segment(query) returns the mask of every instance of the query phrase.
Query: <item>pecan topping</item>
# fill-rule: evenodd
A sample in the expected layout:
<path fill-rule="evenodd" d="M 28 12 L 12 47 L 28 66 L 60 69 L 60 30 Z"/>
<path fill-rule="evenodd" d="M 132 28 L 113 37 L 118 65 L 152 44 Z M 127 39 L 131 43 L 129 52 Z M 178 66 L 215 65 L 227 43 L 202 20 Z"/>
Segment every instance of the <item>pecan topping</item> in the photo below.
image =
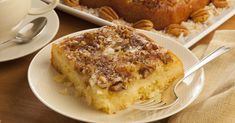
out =
<path fill-rule="evenodd" d="M 166 33 L 170 34 L 177 37 L 181 35 L 182 34 L 184 35 L 182 36 L 187 36 L 189 33 L 188 29 L 181 25 L 177 24 L 172 24 L 168 26 L 165 31 L 166 31 Z"/>
<path fill-rule="evenodd" d="M 100 75 L 102 76 L 99 76 L 99 78 L 97 84 L 100 88 L 104 88 L 103 89 L 108 87 L 109 85 L 109 84 L 107 80 L 104 76 Z"/>
<path fill-rule="evenodd" d="M 106 20 L 111 21 L 119 19 L 119 17 L 115 11 L 110 7 L 106 6 L 99 8 L 98 12 L 100 17 Z"/>
<path fill-rule="evenodd" d="M 133 24 L 133 27 L 136 28 L 145 30 L 149 30 L 153 29 L 154 25 L 153 24 L 150 20 L 141 20 Z"/>
<path fill-rule="evenodd" d="M 152 8 L 161 8 L 169 6 L 172 7 L 179 1 L 177 0 L 133 0 L 133 2 L 144 5 L 145 7 L 146 5 L 146 7 L 151 9 Z"/>
<path fill-rule="evenodd" d="M 146 78 L 149 74 L 150 76 L 151 72 L 155 69 L 153 67 L 149 66 L 143 66 L 145 67 L 141 67 L 138 71 L 140 75 L 144 78 Z"/>
<path fill-rule="evenodd" d="M 169 54 L 158 53 L 159 54 L 157 54 L 159 58 L 160 56 L 160 58 L 164 64 L 168 64 L 167 63 L 172 61 L 172 59 Z"/>
<path fill-rule="evenodd" d="M 97 85 L 101 88 L 104 89 L 108 87 L 109 85 L 109 83 L 105 83 L 101 81 L 97 81 Z"/>
<path fill-rule="evenodd" d="M 227 0 L 212 0 L 212 2 L 215 6 L 217 8 L 223 8 L 228 7 L 228 3 Z"/>
<path fill-rule="evenodd" d="M 118 26 L 116 31 L 120 36 L 121 37 L 125 39 L 130 38 L 133 34 L 133 28 L 132 28 L 125 26 Z"/>
<path fill-rule="evenodd" d="M 74 7 L 79 5 L 79 0 L 64 0 L 64 3 L 69 6 Z"/>
<path fill-rule="evenodd" d="M 87 82 L 90 84 L 87 86 L 93 86 L 95 85 L 102 89 L 106 89 L 110 91 L 118 92 L 127 88 L 128 83 L 134 82 L 139 76 L 145 78 L 152 73 L 156 68 L 156 66 L 162 63 L 167 64 L 171 58 L 168 54 L 167 50 L 159 46 L 152 40 L 144 35 L 137 32 L 132 28 L 124 26 L 106 26 L 97 30 L 85 33 L 78 36 L 69 38 L 62 42 L 61 41 L 60 47 L 65 49 L 68 55 L 67 57 L 75 61 L 75 68 L 77 72 L 82 74 L 87 75 Z"/>
<path fill-rule="evenodd" d="M 157 45 L 148 43 L 149 44 L 147 44 L 142 48 L 145 50 L 155 50 L 159 49 L 159 45 L 158 47 Z"/>
<path fill-rule="evenodd" d="M 123 82 L 118 82 L 114 84 L 109 87 L 109 90 L 116 92 L 117 92 L 127 89 L 127 88 L 124 84 Z"/>
<path fill-rule="evenodd" d="M 203 9 L 200 9 L 196 11 L 191 14 L 191 17 L 193 21 L 197 23 L 197 22 L 202 23 L 206 21 L 207 19 L 208 21 L 209 15 L 209 14 L 207 10 Z"/>

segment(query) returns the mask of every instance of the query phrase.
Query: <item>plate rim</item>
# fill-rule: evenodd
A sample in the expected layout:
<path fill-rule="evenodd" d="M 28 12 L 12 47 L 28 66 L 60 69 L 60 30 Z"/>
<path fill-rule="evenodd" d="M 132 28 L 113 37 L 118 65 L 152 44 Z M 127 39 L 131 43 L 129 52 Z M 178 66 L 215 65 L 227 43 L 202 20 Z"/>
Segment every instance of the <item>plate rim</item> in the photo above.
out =
<path fill-rule="evenodd" d="M 35 55 L 30 64 L 28 68 L 27 77 L 30 88 L 33 92 L 34 94 L 37 98 L 41 102 L 45 105 L 50 109 L 60 114 L 73 119 L 75 120 L 87 122 L 94 122 L 99 123 L 99 120 L 98 122 L 94 120 L 81 117 L 79 117 L 71 116 L 65 113 L 61 110 L 60 109 L 56 109 L 53 105 L 50 104 L 41 97 L 37 92 L 35 88 L 32 84 L 33 83 L 30 76 L 31 76 L 32 67 L 34 63 L 36 63 L 35 61 L 38 56 L 39 55 L 44 51 L 42 50 L 46 50 L 46 48 L 51 48 L 52 44 L 55 43 L 62 41 L 64 38 L 69 37 L 75 36 L 75 35 L 90 31 L 95 30 L 100 28 L 93 28 L 91 29 L 90 29 L 79 31 L 72 33 L 69 34 L 61 37 L 55 40 L 48 44 L 44 47 Z M 162 115 L 161 117 L 153 118 L 149 120 L 143 120 L 137 121 L 138 123 L 143 122 L 151 122 L 160 120 L 171 116 L 181 111 L 191 104 L 191 103 L 196 100 L 202 91 L 204 87 L 205 83 L 205 76 L 204 69 L 202 68 L 200 69 L 200 73 L 201 75 L 197 78 L 200 78 L 201 87 L 198 93 L 194 98 L 189 101 L 183 106 L 180 109 L 172 111 L 172 112 L 166 115 Z M 174 41 L 170 41 L 176 43 L 186 50 L 198 61 L 200 60 L 196 57 L 196 55 L 179 43 Z M 144 32 L 151 33 L 153 32 L 144 31 Z M 153 33 L 155 35 L 159 35 L 154 33 Z M 142 29 L 141 31 L 143 31 Z M 159 36 L 161 36 L 160 34 Z"/>
<path fill-rule="evenodd" d="M 56 35 L 59 30 L 60 25 L 59 22 L 60 24 L 59 18 L 56 12 L 54 11 L 56 10 L 51 10 L 53 11 L 47 12 L 54 16 L 55 22 L 54 22 L 56 26 L 55 31 L 50 37 L 46 43 L 40 45 L 42 46 L 35 48 L 35 50 L 31 50 L 30 52 L 25 53 L 18 56 L 16 56 L 9 58 L 3 59 L 1 60 L 0 58 L 0 63 L 3 62 L 5 62 L 15 60 L 29 55 L 37 51 L 38 51 L 52 41 L 52 40 Z M 41 15 L 37 16 L 34 16 L 33 19 L 34 19 L 38 17 L 46 17 L 48 19 L 47 15 Z M 38 1 L 42 3 L 43 4 L 47 4 L 41 1 Z M 27 15 L 24 19 L 29 18 Z"/>

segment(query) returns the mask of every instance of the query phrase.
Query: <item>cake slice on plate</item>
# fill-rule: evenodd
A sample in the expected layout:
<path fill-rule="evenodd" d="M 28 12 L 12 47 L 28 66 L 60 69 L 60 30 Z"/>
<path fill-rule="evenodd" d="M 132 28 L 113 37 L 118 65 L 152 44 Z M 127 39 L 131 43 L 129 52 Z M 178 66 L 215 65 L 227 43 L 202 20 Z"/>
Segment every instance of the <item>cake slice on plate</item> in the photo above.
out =
<path fill-rule="evenodd" d="M 62 42 L 52 45 L 51 55 L 51 62 L 54 68 L 69 79 L 73 83 L 74 87 L 79 94 L 81 96 L 85 97 L 88 104 L 102 111 L 110 114 L 127 108 L 127 107 L 140 100 L 146 100 L 150 98 L 154 98 L 157 100 L 161 100 L 161 94 L 175 81 L 183 77 L 184 72 L 182 63 L 179 58 L 170 51 L 160 46 L 154 41 L 142 34 L 131 28 L 123 26 L 105 26 L 105 27 L 72 37 L 64 39 Z"/>

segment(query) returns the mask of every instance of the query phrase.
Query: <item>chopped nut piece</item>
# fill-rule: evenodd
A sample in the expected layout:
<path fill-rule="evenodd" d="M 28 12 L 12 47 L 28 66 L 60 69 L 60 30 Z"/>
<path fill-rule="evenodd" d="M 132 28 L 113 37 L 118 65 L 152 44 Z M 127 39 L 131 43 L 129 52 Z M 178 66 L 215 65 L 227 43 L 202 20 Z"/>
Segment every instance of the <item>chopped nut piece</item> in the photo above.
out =
<path fill-rule="evenodd" d="M 215 6 L 217 8 L 223 8 L 228 7 L 228 3 L 227 0 L 212 0 L 212 2 Z"/>
<path fill-rule="evenodd" d="M 107 78 L 102 77 L 102 80 L 99 80 L 101 79 L 100 76 L 98 81 L 97 80 L 97 84 L 100 88 L 104 89 L 110 86 L 109 85 L 109 84 L 107 80 L 105 79 Z"/>
<path fill-rule="evenodd" d="M 203 9 L 200 9 L 196 11 L 191 14 L 191 17 L 194 22 L 199 23 L 197 22 L 201 23 L 206 22 L 204 21 L 208 20 L 209 16 L 209 14 L 207 10 Z"/>
<path fill-rule="evenodd" d="M 102 7 L 98 10 L 99 14 L 100 17 L 106 20 L 111 21 L 119 19 L 119 17 L 115 11 L 110 7 L 106 6 Z"/>
<path fill-rule="evenodd" d="M 138 72 L 139 72 L 140 75 L 144 78 L 146 78 L 149 74 L 150 76 L 151 72 L 155 69 L 153 67 L 147 66 L 143 66 L 145 67 L 141 67 Z"/>
<path fill-rule="evenodd" d="M 147 43 L 143 48 L 145 50 L 155 50 L 159 49 L 159 46 L 158 46 L 154 44 Z"/>
<path fill-rule="evenodd" d="M 133 27 L 136 28 L 145 30 L 149 30 L 153 29 L 154 25 L 153 24 L 150 20 L 141 20 L 133 24 Z"/>
<path fill-rule="evenodd" d="M 133 36 L 133 28 L 125 26 L 118 26 L 116 32 L 121 36 L 119 37 L 126 38 L 130 38 L 131 36 L 132 34 Z"/>
<path fill-rule="evenodd" d="M 116 92 L 117 92 L 127 89 L 127 88 L 124 84 L 123 82 L 118 82 L 114 84 L 109 87 L 109 90 Z"/>
<path fill-rule="evenodd" d="M 116 64 L 115 71 L 116 71 L 121 75 L 128 77 L 130 77 L 131 76 L 131 72 L 135 71 L 134 70 L 133 66 L 129 65 L 126 65 L 121 63 L 117 65 Z"/>
<path fill-rule="evenodd" d="M 107 82 L 107 79 L 103 76 L 99 76 L 99 80 L 105 83 Z"/>
<path fill-rule="evenodd" d="M 177 24 L 172 24 L 168 26 L 165 31 L 166 31 L 166 33 L 170 34 L 177 37 L 181 35 L 182 34 L 184 35 L 182 36 L 187 36 L 189 33 L 188 29 L 181 25 Z"/>
<path fill-rule="evenodd" d="M 167 63 L 172 61 L 171 56 L 170 58 L 169 54 L 166 54 L 158 53 L 158 55 L 164 64 L 168 64 Z"/>
<path fill-rule="evenodd" d="M 64 0 L 64 3 L 69 6 L 74 7 L 79 5 L 79 0 Z"/>

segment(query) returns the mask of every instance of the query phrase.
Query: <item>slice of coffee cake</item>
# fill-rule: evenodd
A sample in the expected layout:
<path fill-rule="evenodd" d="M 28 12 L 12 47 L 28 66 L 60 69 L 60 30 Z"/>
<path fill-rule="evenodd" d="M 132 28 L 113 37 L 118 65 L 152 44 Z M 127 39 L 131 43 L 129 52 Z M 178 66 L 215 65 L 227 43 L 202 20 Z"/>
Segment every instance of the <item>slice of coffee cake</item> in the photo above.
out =
<path fill-rule="evenodd" d="M 74 37 L 63 39 L 65 40 L 57 44 L 53 44 L 51 53 L 52 53 L 51 61 L 54 68 L 64 75 L 73 83 L 76 90 L 80 95 L 85 97 L 88 104 L 90 104 L 96 108 L 107 113 L 114 113 L 120 110 L 125 109 L 136 101 L 149 99 L 150 98 L 156 98 L 157 100 L 161 100 L 161 93 L 170 86 L 172 82 L 182 77 L 184 75 L 182 62 L 170 51 L 160 46 L 153 41 L 142 34 L 138 33 L 132 28 L 121 26 L 106 26 L 99 29 L 92 31 Z"/>

